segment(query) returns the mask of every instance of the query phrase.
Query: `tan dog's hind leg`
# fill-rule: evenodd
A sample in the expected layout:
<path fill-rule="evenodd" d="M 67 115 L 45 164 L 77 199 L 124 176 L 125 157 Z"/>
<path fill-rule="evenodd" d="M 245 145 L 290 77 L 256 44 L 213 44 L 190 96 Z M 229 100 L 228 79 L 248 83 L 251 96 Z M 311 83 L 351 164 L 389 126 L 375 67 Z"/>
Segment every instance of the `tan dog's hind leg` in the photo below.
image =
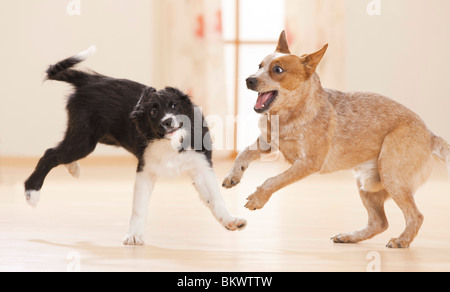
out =
<path fill-rule="evenodd" d="M 384 206 L 385 200 L 389 197 L 388 193 L 384 190 L 377 192 L 367 192 L 361 189 L 362 185 L 358 181 L 358 187 L 361 198 L 364 205 L 368 213 L 368 223 L 366 227 L 360 230 L 350 233 L 346 233 L 337 235 L 332 238 L 335 243 L 354 243 L 366 240 L 372 238 L 386 230 L 388 227 L 388 222 L 385 213 Z"/>
<path fill-rule="evenodd" d="M 381 181 L 386 190 L 402 211 L 406 222 L 406 227 L 402 234 L 397 238 L 393 238 L 388 242 L 387 247 L 392 248 L 407 248 L 417 235 L 420 228 L 423 222 L 424 218 L 416 206 L 413 195 L 418 188 L 427 180 L 431 173 L 432 169 L 432 154 L 430 133 L 425 129 L 404 127 L 394 131 L 385 138 L 379 159 L 379 170 Z"/>
<path fill-rule="evenodd" d="M 409 247 L 411 243 L 417 235 L 420 228 L 423 222 L 424 218 L 422 214 L 419 211 L 414 201 L 413 195 L 410 193 L 404 193 L 400 194 L 396 194 L 394 200 L 403 212 L 405 219 L 406 223 L 406 227 L 402 234 L 397 238 L 392 238 L 386 246 L 390 248 L 405 248 Z"/>

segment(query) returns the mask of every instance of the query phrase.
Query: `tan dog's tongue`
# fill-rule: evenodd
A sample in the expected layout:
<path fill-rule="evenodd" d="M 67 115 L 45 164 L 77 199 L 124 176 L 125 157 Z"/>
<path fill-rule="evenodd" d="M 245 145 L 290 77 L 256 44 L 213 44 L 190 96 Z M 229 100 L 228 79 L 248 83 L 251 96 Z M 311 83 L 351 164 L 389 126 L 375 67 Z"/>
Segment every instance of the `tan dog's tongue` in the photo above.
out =
<path fill-rule="evenodd" d="M 258 95 L 258 99 L 255 107 L 258 109 L 259 109 L 263 108 L 264 104 L 268 102 L 272 97 L 274 93 L 272 92 L 268 92 L 266 93 L 262 93 Z"/>

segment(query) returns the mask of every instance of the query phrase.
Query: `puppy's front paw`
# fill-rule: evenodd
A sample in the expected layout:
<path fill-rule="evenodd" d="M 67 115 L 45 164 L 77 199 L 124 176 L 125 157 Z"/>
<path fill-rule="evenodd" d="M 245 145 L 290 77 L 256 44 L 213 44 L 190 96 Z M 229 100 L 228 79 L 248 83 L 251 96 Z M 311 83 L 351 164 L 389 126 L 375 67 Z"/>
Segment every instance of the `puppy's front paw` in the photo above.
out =
<path fill-rule="evenodd" d="M 139 234 L 127 234 L 123 241 L 123 245 L 136 246 L 140 246 L 144 245 L 144 236 Z"/>
<path fill-rule="evenodd" d="M 242 172 L 238 173 L 239 172 L 231 171 L 225 178 L 222 184 L 223 187 L 226 188 L 231 188 L 237 185 L 240 181 L 242 177 Z"/>
<path fill-rule="evenodd" d="M 270 198 L 271 194 L 266 193 L 259 188 L 258 189 L 258 190 L 247 198 L 248 201 L 245 207 L 252 211 L 256 210 L 261 209 L 263 208 Z"/>
<path fill-rule="evenodd" d="M 237 218 L 233 218 L 230 222 L 224 224 L 225 228 L 231 231 L 242 230 L 246 228 L 247 222 L 244 218 L 236 217 Z"/>

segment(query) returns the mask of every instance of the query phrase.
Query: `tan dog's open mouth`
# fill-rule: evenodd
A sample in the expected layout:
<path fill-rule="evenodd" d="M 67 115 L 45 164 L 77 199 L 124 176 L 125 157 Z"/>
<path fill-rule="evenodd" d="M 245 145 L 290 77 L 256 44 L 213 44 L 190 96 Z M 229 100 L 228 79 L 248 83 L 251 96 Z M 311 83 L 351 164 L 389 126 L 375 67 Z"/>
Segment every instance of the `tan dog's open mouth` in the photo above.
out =
<path fill-rule="evenodd" d="M 260 93 L 258 94 L 258 98 L 255 106 L 254 109 L 257 113 L 262 113 L 268 110 L 273 102 L 276 98 L 278 94 L 278 92 L 276 91 L 269 91 L 271 92 Z"/>

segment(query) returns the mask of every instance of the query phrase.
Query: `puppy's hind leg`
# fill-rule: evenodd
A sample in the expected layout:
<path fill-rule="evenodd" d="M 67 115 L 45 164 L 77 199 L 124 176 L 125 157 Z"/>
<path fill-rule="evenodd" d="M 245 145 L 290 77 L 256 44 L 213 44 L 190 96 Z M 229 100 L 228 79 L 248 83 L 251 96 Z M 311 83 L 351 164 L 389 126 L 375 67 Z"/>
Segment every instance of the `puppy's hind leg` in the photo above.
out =
<path fill-rule="evenodd" d="M 55 167 L 62 164 L 72 164 L 73 162 L 83 158 L 90 154 L 96 148 L 96 139 L 89 139 L 89 136 L 84 135 L 80 136 L 85 138 L 77 143 L 67 138 L 60 143 L 56 148 L 48 149 L 38 163 L 34 171 L 26 181 L 25 184 L 25 196 L 27 200 L 27 203 L 36 208 L 40 198 L 40 191 L 43 185 L 45 179 L 49 172 Z"/>
<path fill-rule="evenodd" d="M 241 230 L 245 228 L 247 224 L 246 220 L 243 218 L 235 217 L 230 214 L 221 195 L 216 176 L 212 168 L 208 168 L 200 171 L 191 171 L 191 176 L 194 182 L 194 185 L 198 191 L 202 200 L 210 209 L 215 218 L 227 229 L 233 231 L 237 230 Z"/>

